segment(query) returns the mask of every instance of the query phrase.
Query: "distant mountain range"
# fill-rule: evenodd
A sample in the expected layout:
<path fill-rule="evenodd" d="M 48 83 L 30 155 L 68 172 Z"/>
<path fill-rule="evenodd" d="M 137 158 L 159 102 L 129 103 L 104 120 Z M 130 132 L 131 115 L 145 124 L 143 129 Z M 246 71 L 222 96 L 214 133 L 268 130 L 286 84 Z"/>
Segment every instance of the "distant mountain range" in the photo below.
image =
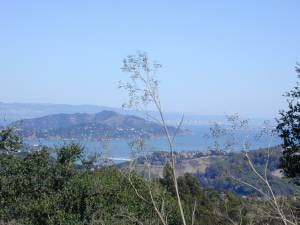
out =
<path fill-rule="evenodd" d="M 73 105 L 61 104 L 27 103 L 6 103 L 0 102 L 0 124 L 8 124 L 15 121 L 23 119 L 30 119 L 50 115 L 63 113 L 67 114 L 78 113 L 95 113 L 100 112 L 104 110 L 109 110 L 119 112 L 121 109 L 102 106 L 88 105 Z"/>
<path fill-rule="evenodd" d="M 22 136 L 26 138 L 37 139 L 35 138 L 56 139 L 91 139 L 93 140 L 101 138 L 124 138 L 140 136 L 145 137 L 158 137 L 164 135 L 160 125 L 156 123 L 148 121 L 140 117 L 120 114 L 113 111 L 101 111 L 103 112 L 92 114 L 83 113 L 67 114 L 57 114 L 31 119 L 20 120 L 13 123 L 11 125 L 19 129 Z M 176 129 L 173 127 L 168 127 L 170 132 L 174 133 Z"/>
<path fill-rule="evenodd" d="M 6 103 L 0 102 L 0 126 L 9 124 L 18 120 L 25 119 L 30 119 L 49 115 L 65 113 L 63 114 L 85 113 L 92 114 L 103 111 L 103 110 L 114 111 L 121 114 L 128 114 L 137 116 L 145 118 L 145 115 L 142 113 L 134 111 L 126 111 L 120 108 L 92 105 L 78 105 L 56 104 L 34 103 Z M 226 122 L 226 119 L 224 115 L 203 115 L 185 114 L 184 125 L 209 125 L 213 121 Z M 165 114 L 169 124 L 176 125 L 181 119 L 182 113 L 174 113 L 166 112 Z M 261 125 L 264 119 L 254 119 L 250 118 L 254 125 Z M 158 116 L 157 112 L 149 112 L 153 116 Z"/>

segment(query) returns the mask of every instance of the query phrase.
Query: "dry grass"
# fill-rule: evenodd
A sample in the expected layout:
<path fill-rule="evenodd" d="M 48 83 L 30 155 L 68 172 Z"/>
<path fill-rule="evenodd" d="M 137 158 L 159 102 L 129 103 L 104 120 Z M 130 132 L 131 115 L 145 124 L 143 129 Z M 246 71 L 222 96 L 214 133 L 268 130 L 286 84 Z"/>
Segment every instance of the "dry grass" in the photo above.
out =
<path fill-rule="evenodd" d="M 186 159 L 179 161 L 181 162 L 176 163 L 176 168 L 177 176 L 181 176 L 187 173 L 195 174 L 196 173 L 205 173 L 206 169 L 212 164 L 217 162 L 216 161 L 226 157 L 228 156 L 204 156 L 202 157 L 191 159 Z M 151 165 L 151 174 L 152 178 L 161 178 L 163 177 L 163 173 L 164 165 Z M 141 174 L 145 173 L 148 171 L 148 167 L 142 164 L 137 164 L 136 167 L 136 171 Z"/>

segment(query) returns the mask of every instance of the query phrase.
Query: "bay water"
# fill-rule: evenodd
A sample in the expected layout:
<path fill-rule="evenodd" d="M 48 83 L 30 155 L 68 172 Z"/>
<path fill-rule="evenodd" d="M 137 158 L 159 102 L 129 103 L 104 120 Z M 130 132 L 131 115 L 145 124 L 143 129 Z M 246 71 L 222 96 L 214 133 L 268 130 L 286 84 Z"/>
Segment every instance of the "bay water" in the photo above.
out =
<path fill-rule="evenodd" d="M 102 154 L 106 154 L 107 157 L 123 159 L 130 159 L 130 149 L 129 144 L 130 140 L 126 139 L 114 139 L 106 142 L 106 150 L 103 146 L 103 142 L 92 140 L 54 140 L 40 139 L 38 140 L 26 140 L 25 142 L 33 145 L 40 144 L 52 147 L 58 147 L 66 143 L 74 142 L 79 143 L 84 146 L 86 155 L 97 153 Z M 208 135 L 210 126 L 204 125 L 199 126 L 194 126 L 188 127 L 190 134 L 180 135 L 174 139 L 174 147 L 175 151 L 206 151 L 214 148 L 216 141 L 221 147 L 226 145 L 228 137 L 224 137 L 217 139 L 212 138 Z M 281 143 L 278 137 L 267 135 L 257 138 L 260 131 L 258 128 L 253 128 L 246 131 L 241 131 L 236 134 L 235 139 L 240 143 L 231 148 L 236 151 L 243 149 L 242 144 L 247 141 L 249 149 L 255 149 L 268 147 L 278 145 Z M 150 152 L 155 151 L 168 151 L 168 143 L 166 138 L 160 137 L 162 138 L 153 138 L 145 140 L 146 147 L 145 150 Z"/>

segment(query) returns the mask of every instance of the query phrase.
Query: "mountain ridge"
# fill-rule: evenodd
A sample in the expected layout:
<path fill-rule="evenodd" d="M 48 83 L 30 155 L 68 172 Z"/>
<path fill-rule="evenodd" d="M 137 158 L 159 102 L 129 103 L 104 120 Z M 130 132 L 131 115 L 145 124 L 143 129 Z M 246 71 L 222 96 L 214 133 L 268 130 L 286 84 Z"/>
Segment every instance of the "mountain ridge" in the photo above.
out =
<path fill-rule="evenodd" d="M 137 116 L 133 115 L 123 115 L 113 111 L 106 110 L 93 114 L 83 113 L 66 114 L 64 113 L 51 115 L 30 119 L 19 120 L 11 124 L 11 126 L 16 127 L 23 137 L 33 139 L 37 138 L 54 139 L 96 139 L 105 137 L 106 138 L 119 138 L 144 137 L 148 138 L 151 137 L 158 137 L 163 135 L 164 133 L 160 125 Z M 173 127 L 169 126 L 170 133 L 174 133 L 176 129 Z"/>
<path fill-rule="evenodd" d="M 7 125 L 18 120 L 25 119 L 30 119 L 50 115 L 64 113 L 70 114 L 77 113 L 95 113 L 103 111 L 103 110 L 114 111 L 121 114 L 127 114 L 134 115 L 145 118 L 145 114 L 141 112 L 132 110 L 125 110 L 121 108 L 115 107 L 104 106 L 100 106 L 89 104 L 78 105 L 64 104 L 42 103 L 6 103 L 0 101 L 0 125 Z M 226 116 L 222 115 L 204 115 L 199 114 L 185 113 L 184 119 L 184 125 L 210 125 L 213 121 L 222 122 L 226 122 Z M 165 112 L 165 114 L 168 124 L 176 125 L 180 122 L 182 117 L 182 113 L 174 112 Z M 250 120 L 256 125 L 261 125 L 265 119 L 263 118 L 254 118 Z M 159 116 L 158 112 L 151 111 L 150 114 L 155 117 Z"/>

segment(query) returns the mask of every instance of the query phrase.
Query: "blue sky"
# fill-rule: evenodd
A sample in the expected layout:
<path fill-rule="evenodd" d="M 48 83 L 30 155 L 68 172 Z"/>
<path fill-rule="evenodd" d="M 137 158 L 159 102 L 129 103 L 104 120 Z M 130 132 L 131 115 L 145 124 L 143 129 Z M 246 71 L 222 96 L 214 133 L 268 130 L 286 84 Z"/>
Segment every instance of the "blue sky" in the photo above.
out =
<path fill-rule="evenodd" d="M 296 61 L 300 61 L 300 4 L 299 0 L 291 1 L 188 1 L 140 1 L 121 0 L 99 1 L 20 1 L 0 1 L 0 78 L 1 82 L 0 101 L 7 102 L 37 102 L 120 106 L 126 99 L 125 93 L 117 89 L 117 82 L 125 77 L 120 70 L 123 57 L 139 50 L 148 52 L 149 56 L 163 65 L 159 78 L 161 82 L 161 94 L 164 106 L 167 111 L 180 111 L 201 114 L 220 114 L 237 112 L 245 116 L 258 117 L 275 117 L 279 109 L 285 107 L 285 100 L 281 95 L 296 83 L 294 68 Z"/>

